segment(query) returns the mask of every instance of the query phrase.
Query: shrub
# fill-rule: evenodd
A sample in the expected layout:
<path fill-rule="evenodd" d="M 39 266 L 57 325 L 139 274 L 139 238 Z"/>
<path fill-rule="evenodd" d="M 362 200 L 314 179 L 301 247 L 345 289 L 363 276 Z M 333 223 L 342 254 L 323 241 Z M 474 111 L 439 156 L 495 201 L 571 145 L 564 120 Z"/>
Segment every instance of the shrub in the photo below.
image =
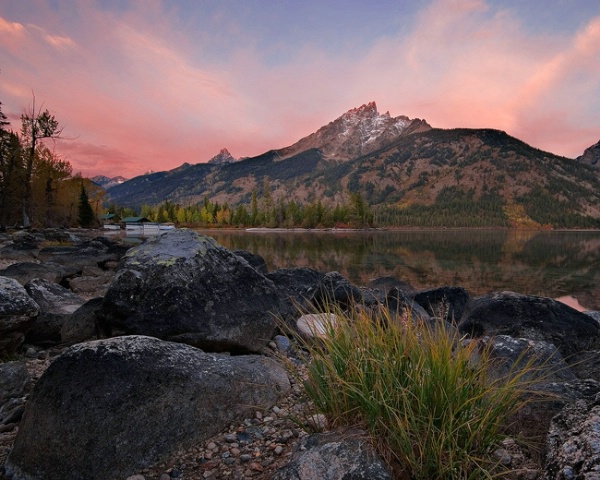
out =
<path fill-rule="evenodd" d="M 493 379 L 488 373 L 491 360 L 487 353 L 478 353 L 479 361 L 473 362 L 475 342 L 463 343 L 454 330 L 445 327 L 442 321 L 435 329 L 411 322 L 397 323 L 388 312 L 377 314 L 376 318 L 366 313 L 345 314 L 332 308 L 337 316 L 336 325 L 325 325 L 326 335 L 314 343 L 305 342 L 311 358 L 307 371 L 306 392 L 317 408 L 328 416 L 334 426 L 362 426 L 369 431 L 378 450 L 395 471 L 397 478 L 418 479 L 476 479 L 502 475 L 500 467 L 493 458 L 493 450 L 505 436 L 505 429 L 514 413 L 526 403 L 524 375 L 534 367 L 520 364 L 504 379 Z"/>

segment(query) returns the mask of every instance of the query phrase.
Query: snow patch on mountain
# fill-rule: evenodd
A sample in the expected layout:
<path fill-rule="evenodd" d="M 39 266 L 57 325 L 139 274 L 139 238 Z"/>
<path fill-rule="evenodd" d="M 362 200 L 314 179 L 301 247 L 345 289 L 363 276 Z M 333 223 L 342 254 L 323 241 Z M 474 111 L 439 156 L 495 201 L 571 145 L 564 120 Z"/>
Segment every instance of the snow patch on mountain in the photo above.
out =
<path fill-rule="evenodd" d="M 295 144 L 280 151 L 283 158 L 287 158 L 299 152 L 314 148 L 318 148 L 325 157 L 343 160 L 370 153 L 400 136 L 419 131 L 432 129 L 425 120 L 411 119 L 405 116 L 393 117 L 388 112 L 380 115 L 375 102 L 371 102 L 350 110 L 332 122 L 321 128 L 316 132 L 302 139 Z"/>

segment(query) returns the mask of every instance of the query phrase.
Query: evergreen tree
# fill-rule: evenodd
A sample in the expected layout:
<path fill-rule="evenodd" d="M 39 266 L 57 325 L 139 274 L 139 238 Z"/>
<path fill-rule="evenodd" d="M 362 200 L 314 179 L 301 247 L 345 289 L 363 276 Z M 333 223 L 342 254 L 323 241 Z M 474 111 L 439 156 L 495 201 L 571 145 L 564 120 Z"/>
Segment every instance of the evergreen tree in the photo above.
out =
<path fill-rule="evenodd" d="M 92 227 L 96 222 L 95 214 L 89 201 L 87 193 L 85 188 L 82 183 L 81 189 L 78 212 L 78 221 L 80 226 L 86 228 Z"/>

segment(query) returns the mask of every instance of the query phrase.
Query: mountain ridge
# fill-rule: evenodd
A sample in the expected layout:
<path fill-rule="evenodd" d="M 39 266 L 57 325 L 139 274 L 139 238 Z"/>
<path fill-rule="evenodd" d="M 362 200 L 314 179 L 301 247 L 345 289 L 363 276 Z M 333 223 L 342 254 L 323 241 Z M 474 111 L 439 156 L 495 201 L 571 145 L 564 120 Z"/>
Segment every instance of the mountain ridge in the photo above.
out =
<path fill-rule="evenodd" d="M 502 131 L 493 129 L 440 129 L 431 127 L 425 120 L 379 114 L 375 102 L 351 110 L 290 146 L 234 162 L 197 164 L 157 174 L 141 176 L 109 189 L 108 194 L 111 200 L 121 205 L 137 207 L 143 204 L 155 205 L 165 200 L 187 205 L 202 202 L 205 197 L 217 202 L 230 205 L 249 204 L 253 192 L 260 193 L 267 182 L 275 200 L 295 201 L 305 203 L 318 201 L 333 205 L 347 201 L 350 192 L 360 192 L 371 205 L 407 209 L 418 205 L 429 206 L 436 205 L 452 191 L 474 203 L 493 197 L 508 210 L 532 213 L 543 225 L 553 211 L 600 220 L 600 170 L 587 163 L 559 156 L 534 148 Z"/>

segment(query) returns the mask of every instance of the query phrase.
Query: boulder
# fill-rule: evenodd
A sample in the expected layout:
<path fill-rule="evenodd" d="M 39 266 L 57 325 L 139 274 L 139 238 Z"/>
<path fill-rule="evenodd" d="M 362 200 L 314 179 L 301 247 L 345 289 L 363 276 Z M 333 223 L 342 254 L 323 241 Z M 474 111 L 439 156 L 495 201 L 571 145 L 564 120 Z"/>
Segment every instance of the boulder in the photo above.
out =
<path fill-rule="evenodd" d="M 460 320 L 467 305 L 470 299 L 470 295 L 467 290 L 461 287 L 448 286 L 441 287 L 423 290 L 416 292 L 412 297 L 415 302 L 425 309 L 430 316 L 455 324 Z"/>
<path fill-rule="evenodd" d="M 304 438 L 296 449 L 287 465 L 277 471 L 272 480 L 392 480 L 393 476 L 384 463 L 375 453 L 368 436 L 365 432 L 333 432 L 324 434 L 314 434 Z"/>
<path fill-rule="evenodd" d="M 68 317 L 85 303 L 86 300 L 60 285 L 41 279 L 34 279 L 26 284 L 25 289 L 32 299 L 33 298 L 40 308 L 40 313 L 33 325 L 26 335 L 26 341 L 35 345 L 48 346 L 54 345 L 60 343 L 61 339 L 60 331 L 65 321 Z"/>
<path fill-rule="evenodd" d="M 551 343 L 521 338 L 515 338 L 505 335 L 499 335 L 492 337 L 488 336 L 473 340 L 466 340 L 465 343 L 476 342 L 477 348 L 473 351 L 476 356 L 486 351 L 491 361 L 489 375 L 495 379 L 506 378 L 510 376 L 520 375 L 523 381 L 531 383 L 535 389 L 535 382 L 547 383 L 552 382 L 572 382 L 578 379 L 555 346 Z M 478 361 L 474 356 L 473 360 Z"/>
<path fill-rule="evenodd" d="M 552 421 L 547 438 L 546 471 L 546 478 L 560 480 L 575 479 L 600 480 L 600 393 L 591 401 L 581 400 L 566 406 Z"/>
<path fill-rule="evenodd" d="M 348 309 L 357 304 L 373 304 L 368 300 L 374 300 L 369 297 L 365 297 L 360 289 L 351 283 L 338 272 L 329 272 L 324 276 L 314 292 L 311 301 L 316 308 L 330 310 L 330 305 L 334 304 L 343 309 Z"/>
<path fill-rule="evenodd" d="M 185 343 L 212 351 L 253 352 L 260 351 L 275 334 L 275 318 L 280 306 L 277 290 L 273 283 L 254 269 L 244 260 L 218 244 L 212 238 L 200 235 L 190 230 L 170 230 L 129 250 L 122 260 L 118 271 L 105 296 L 100 325 L 108 335 L 115 331 L 130 334 L 142 334 Z"/>
<path fill-rule="evenodd" d="M 533 445 L 543 443 L 552 419 L 566 404 L 574 399 L 593 397 L 600 385 L 595 381 L 580 382 L 555 346 L 547 342 L 499 335 L 494 337 L 484 337 L 477 339 L 463 341 L 467 343 L 476 343 L 472 359 L 477 362 L 481 353 L 487 351 L 490 361 L 488 372 L 491 381 L 519 376 L 528 402 L 516 414 L 512 420 L 511 432 L 529 439 Z"/>
<path fill-rule="evenodd" d="M 517 294 L 512 292 L 503 292 L 471 299 L 458 325 L 460 332 L 474 337 L 502 335 L 546 341 L 554 344 L 569 364 L 570 357 L 583 351 L 600 349 L 600 325 L 593 318 L 562 303 L 549 298 Z"/>
<path fill-rule="evenodd" d="M 311 300 L 325 277 L 325 274 L 306 267 L 300 267 L 296 268 L 283 268 L 267 274 L 266 277 L 272 281 L 276 288 L 282 304 L 280 312 L 282 316 L 291 324 L 298 316 L 300 312 L 310 312 L 314 310 Z"/>
<path fill-rule="evenodd" d="M 14 361 L 12 362 L 0 363 L 0 432 L 5 432 L 13 430 L 21 419 L 25 409 L 26 397 L 31 383 L 25 362 L 21 361 Z"/>
<path fill-rule="evenodd" d="M 40 312 L 40 308 L 34 300 L 28 295 L 26 290 L 16 280 L 9 278 L 0 276 L 0 358 L 10 355 L 15 352 L 25 339 L 25 335 L 29 330 Z"/>
<path fill-rule="evenodd" d="M 385 276 L 373 279 L 368 282 L 366 286 L 369 288 L 383 292 L 386 296 L 394 287 L 403 292 L 407 295 L 412 294 L 416 292 L 415 288 L 407 282 L 391 276 Z"/>
<path fill-rule="evenodd" d="M 405 321 L 411 320 L 426 323 L 430 323 L 432 320 L 428 312 L 416 302 L 399 289 L 395 287 L 388 292 L 385 303 L 392 316 Z"/>
<path fill-rule="evenodd" d="M 0 275 L 15 279 L 22 285 L 36 278 L 44 279 L 54 283 L 60 283 L 68 271 L 60 265 L 49 263 L 45 264 L 30 262 L 22 262 L 10 265 L 0 272 Z"/>
<path fill-rule="evenodd" d="M 234 250 L 233 253 L 244 259 L 254 268 L 260 273 L 264 275 L 267 274 L 268 269 L 265 261 L 263 257 L 257 254 L 255 254 L 245 250 Z"/>
<path fill-rule="evenodd" d="M 569 358 L 569 362 L 573 371 L 578 378 L 585 379 L 589 378 L 600 381 L 600 350 L 590 350 L 577 353 Z"/>
<path fill-rule="evenodd" d="M 97 331 L 97 324 L 99 313 L 102 309 L 103 297 L 97 297 L 86 302 L 69 316 L 65 318 L 62 326 L 60 332 L 61 343 L 72 344 L 81 342 L 95 338 Z"/>
<path fill-rule="evenodd" d="M 87 298 L 91 297 L 104 296 L 106 293 L 114 277 L 114 273 L 101 271 L 102 273 L 91 275 L 86 275 L 85 272 L 89 267 L 84 270 L 81 276 L 74 277 L 68 280 L 68 283 L 70 290 L 77 294 Z"/>
<path fill-rule="evenodd" d="M 95 341 L 72 346 L 53 361 L 34 388 L 5 468 L 13 480 L 91 480 L 125 478 L 177 452 L 198 444 L 240 419 L 246 418 L 258 408 L 270 408 L 291 388 L 285 369 L 271 359 L 260 356 L 233 356 L 205 353 L 191 346 L 163 341 L 152 337 L 130 336 Z"/>

